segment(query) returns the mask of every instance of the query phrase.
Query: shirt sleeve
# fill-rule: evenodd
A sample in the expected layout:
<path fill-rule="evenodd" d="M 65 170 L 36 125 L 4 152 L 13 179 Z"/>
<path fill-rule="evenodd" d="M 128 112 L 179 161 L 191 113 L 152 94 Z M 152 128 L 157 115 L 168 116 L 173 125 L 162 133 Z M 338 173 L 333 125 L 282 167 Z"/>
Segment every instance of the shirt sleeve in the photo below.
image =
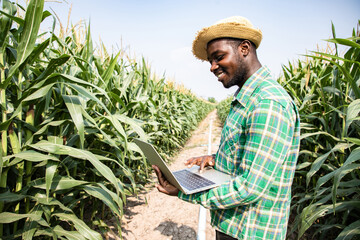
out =
<path fill-rule="evenodd" d="M 230 181 L 210 190 L 198 193 L 186 195 L 179 191 L 179 198 L 189 202 L 200 204 L 206 208 L 211 209 L 224 209 L 253 203 L 258 201 L 262 198 L 270 198 L 269 188 L 274 185 L 274 180 L 285 160 L 291 146 L 295 125 L 286 109 L 279 103 L 273 100 L 262 100 L 253 110 L 250 114 L 247 121 L 247 128 L 248 128 L 244 150 L 243 160 L 250 165 L 249 170 L 236 177 Z"/>

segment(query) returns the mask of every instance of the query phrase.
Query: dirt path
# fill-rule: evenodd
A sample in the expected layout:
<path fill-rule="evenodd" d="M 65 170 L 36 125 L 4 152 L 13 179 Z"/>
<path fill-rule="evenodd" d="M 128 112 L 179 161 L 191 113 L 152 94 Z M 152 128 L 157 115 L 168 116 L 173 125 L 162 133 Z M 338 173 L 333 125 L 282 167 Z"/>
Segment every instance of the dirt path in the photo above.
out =
<path fill-rule="evenodd" d="M 196 239 L 198 220 L 199 205 L 191 204 L 174 197 L 159 193 L 153 184 L 149 184 L 147 193 L 142 193 L 135 197 L 128 198 L 127 205 L 124 210 L 124 214 L 122 226 L 122 231 L 123 239 L 128 240 L 177 240 L 188 239 L 186 240 Z M 174 157 L 174 160 L 170 167 L 173 171 L 184 167 L 184 161 L 193 156 L 203 155 L 208 153 L 209 123 L 212 118 L 212 153 L 216 153 L 220 139 L 220 135 L 221 127 L 219 121 L 216 116 L 216 111 L 213 111 L 201 122 L 198 128 L 177 156 Z M 211 240 L 215 239 L 214 229 L 210 226 L 210 220 L 209 211 L 207 211 L 207 220 L 206 239 Z M 109 239 L 120 239 L 117 237 L 109 236 Z M 153 182 L 156 180 L 153 173 Z"/>

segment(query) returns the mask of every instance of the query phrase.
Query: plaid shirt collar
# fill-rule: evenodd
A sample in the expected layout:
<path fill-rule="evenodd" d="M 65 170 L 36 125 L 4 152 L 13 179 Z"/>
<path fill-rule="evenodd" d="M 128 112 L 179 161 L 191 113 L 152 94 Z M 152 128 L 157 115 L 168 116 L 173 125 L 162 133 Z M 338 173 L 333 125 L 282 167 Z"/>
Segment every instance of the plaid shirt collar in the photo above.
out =
<path fill-rule="evenodd" d="M 234 105 L 236 100 L 243 106 L 245 107 L 252 93 L 265 77 L 266 77 L 271 74 L 269 70 L 266 66 L 262 66 L 264 67 L 260 67 L 249 79 L 248 78 L 242 88 L 238 88 L 234 95 L 234 98 L 232 102 L 232 105 Z"/>

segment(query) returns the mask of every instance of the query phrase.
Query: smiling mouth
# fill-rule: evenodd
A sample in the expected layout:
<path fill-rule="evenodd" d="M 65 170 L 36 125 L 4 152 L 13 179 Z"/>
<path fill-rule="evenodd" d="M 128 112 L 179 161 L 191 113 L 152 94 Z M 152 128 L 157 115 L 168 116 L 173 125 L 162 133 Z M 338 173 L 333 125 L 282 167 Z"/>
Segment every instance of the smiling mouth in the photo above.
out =
<path fill-rule="evenodd" d="M 223 81 L 221 79 L 224 75 L 225 77 L 225 73 L 221 71 L 222 72 L 219 72 L 215 73 L 215 75 L 218 79 L 218 81 Z"/>

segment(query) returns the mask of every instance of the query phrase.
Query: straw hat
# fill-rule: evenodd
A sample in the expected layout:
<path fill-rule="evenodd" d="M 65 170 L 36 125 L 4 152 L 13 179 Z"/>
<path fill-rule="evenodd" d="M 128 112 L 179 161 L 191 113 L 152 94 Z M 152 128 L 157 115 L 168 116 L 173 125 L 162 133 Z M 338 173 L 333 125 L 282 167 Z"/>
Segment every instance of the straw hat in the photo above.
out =
<path fill-rule="evenodd" d="M 206 27 L 199 31 L 194 41 L 192 50 L 194 55 L 198 58 L 202 60 L 207 60 L 207 44 L 212 40 L 225 37 L 235 38 L 242 39 L 246 39 L 254 43 L 257 49 L 258 48 L 262 39 L 262 34 L 261 30 L 254 28 L 252 24 L 249 20 L 244 17 L 238 16 L 234 16 L 219 21 L 210 27 Z"/>

